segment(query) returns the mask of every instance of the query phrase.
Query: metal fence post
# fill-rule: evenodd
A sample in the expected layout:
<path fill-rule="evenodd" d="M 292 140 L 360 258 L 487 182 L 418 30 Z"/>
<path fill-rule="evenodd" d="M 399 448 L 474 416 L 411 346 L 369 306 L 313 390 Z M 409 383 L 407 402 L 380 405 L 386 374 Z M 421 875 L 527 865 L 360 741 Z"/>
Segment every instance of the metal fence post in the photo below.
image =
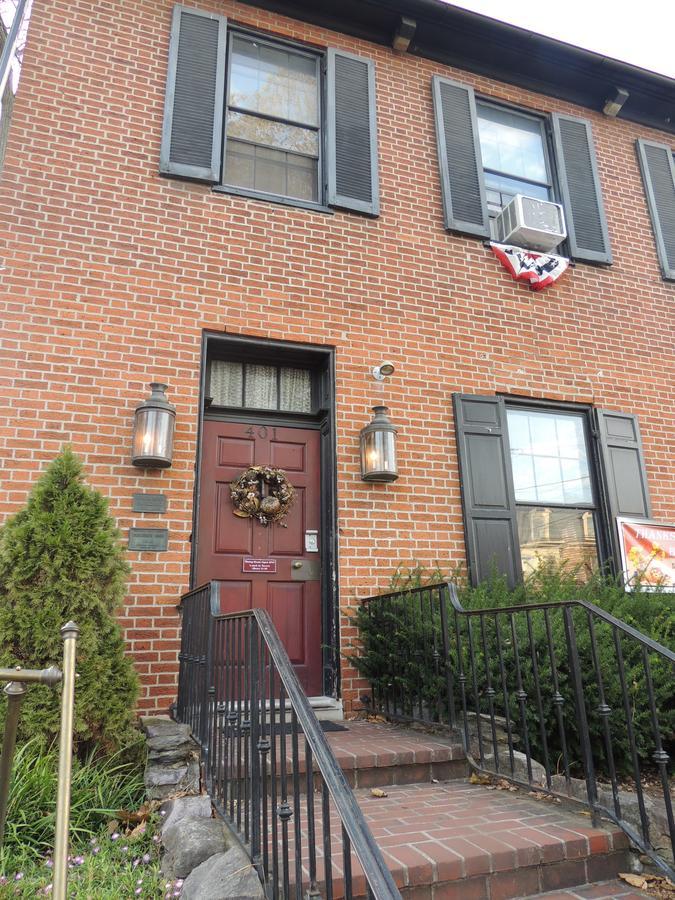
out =
<path fill-rule="evenodd" d="M 17 681 L 11 681 L 5 686 L 4 691 L 8 701 L 2 751 L 0 759 L 0 848 L 3 842 L 12 771 L 12 767 L 16 741 L 18 723 L 21 705 L 27 690 L 26 685 Z"/>
<path fill-rule="evenodd" d="M 68 858 L 71 777 L 72 765 L 72 743 L 74 712 L 74 695 L 76 648 L 79 629 L 74 622 L 70 621 L 60 629 L 64 644 L 62 703 L 61 708 L 61 726 L 59 746 L 58 784 L 56 810 L 56 828 L 54 852 L 54 863 L 53 896 L 54 900 L 66 900 L 68 868 Z"/>

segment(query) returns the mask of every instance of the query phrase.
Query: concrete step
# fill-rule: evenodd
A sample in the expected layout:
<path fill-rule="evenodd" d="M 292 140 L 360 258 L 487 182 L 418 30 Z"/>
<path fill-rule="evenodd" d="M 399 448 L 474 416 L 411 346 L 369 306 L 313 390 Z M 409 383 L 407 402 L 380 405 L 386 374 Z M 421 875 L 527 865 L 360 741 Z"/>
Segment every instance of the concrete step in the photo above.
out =
<path fill-rule="evenodd" d="M 534 900 L 534 898 L 542 898 L 542 900 L 636 900 L 650 896 L 644 892 L 631 887 L 621 880 L 613 880 L 560 891 L 556 891 L 533 895 L 526 900 Z"/>
<path fill-rule="evenodd" d="M 369 789 L 357 789 L 355 794 L 404 898 L 411 900 L 502 900 L 526 897 L 611 880 L 628 867 L 628 843 L 623 833 L 613 828 L 593 828 L 590 819 L 549 801 L 537 801 L 524 792 L 497 791 L 459 780 L 440 784 L 424 783 L 389 786 L 383 799 L 374 797 Z M 335 899 L 344 896 L 339 823 L 336 814 L 331 814 L 331 825 Z M 356 858 L 352 859 L 354 897 L 365 896 L 365 879 Z M 306 811 L 304 802 L 301 814 L 304 836 L 302 859 L 307 865 Z M 322 835 L 320 803 L 315 795 L 316 835 Z"/>

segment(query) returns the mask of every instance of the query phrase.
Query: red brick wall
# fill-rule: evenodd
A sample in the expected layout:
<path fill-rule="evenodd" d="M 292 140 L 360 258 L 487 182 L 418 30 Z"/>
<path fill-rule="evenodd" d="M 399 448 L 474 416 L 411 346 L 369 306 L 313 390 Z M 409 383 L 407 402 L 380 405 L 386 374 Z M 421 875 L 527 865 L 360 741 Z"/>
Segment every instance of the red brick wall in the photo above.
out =
<path fill-rule="evenodd" d="M 0 196 L 5 271 L 0 274 L 0 307 L 2 319 L 0 414 L 0 517 L 19 508 L 40 471 L 67 441 L 85 458 L 90 483 L 105 493 L 124 533 L 132 525 L 169 525 L 171 547 L 164 554 L 130 553 L 133 571 L 123 623 L 143 681 L 142 709 L 164 709 L 174 699 L 179 626 L 174 606 L 188 582 L 201 333 L 204 328 L 336 346 L 340 589 L 343 608 L 387 582 L 397 563 L 454 564 L 465 558 L 451 404 L 452 391 L 505 392 L 599 404 L 639 414 L 655 516 L 675 519 L 673 368 L 673 304 L 675 288 L 661 279 L 633 144 L 640 134 L 661 141 L 665 136 L 588 110 L 224 0 L 193 0 L 193 4 L 274 33 L 371 56 L 376 62 L 382 213 L 377 221 L 344 212 L 329 215 L 212 193 L 208 186 L 161 178 L 157 175 L 171 1 L 36 0 Z M 592 119 L 614 259 L 609 271 L 581 264 L 541 295 L 513 282 L 479 240 L 448 235 L 444 230 L 429 83 L 434 72 L 456 77 L 491 96 L 545 112 L 556 110 Z M 128 464 L 133 409 L 153 379 L 167 381 L 178 413 L 175 463 L 167 472 L 142 472 Z M 373 403 L 385 398 L 399 427 L 400 480 L 393 485 L 368 486 L 359 480 L 357 437 Z M 131 493 L 152 488 L 167 492 L 170 507 L 161 521 L 131 514 Z M 398 372 L 382 387 L 373 381 L 369 369 L 384 358 L 394 359 Z M 348 666 L 341 682 L 347 701 L 358 687 Z"/>

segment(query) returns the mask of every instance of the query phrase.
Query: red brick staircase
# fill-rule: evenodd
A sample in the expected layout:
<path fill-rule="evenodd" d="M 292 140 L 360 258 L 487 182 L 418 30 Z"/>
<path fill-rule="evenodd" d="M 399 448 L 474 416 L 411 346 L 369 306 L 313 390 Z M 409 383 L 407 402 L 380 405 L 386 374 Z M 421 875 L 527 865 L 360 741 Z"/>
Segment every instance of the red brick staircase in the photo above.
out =
<path fill-rule="evenodd" d="M 547 799 L 537 799 L 524 791 L 512 791 L 468 782 L 468 766 L 460 745 L 445 738 L 397 726 L 357 720 L 344 723 L 348 730 L 326 734 L 403 896 L 412 900 L 499 900 L 518 897 L 581 898 L 633 898 L 646 896 L 615 879 L 618 873 L 628 871 L 628 842 L 624 834 L 613 826 L 593 827 L 588 816 Z M 336 846 L 333 855 L 335 898 L 343 895 L 343 885 L 339 875 L 340 852 L 338 820 L 331 823 Z M 366 896 L 365 880 L 357 862 L 353 859 L 354 897 Z M 372 788 L 382 788 L 387 796 L 374 796 Z"/>

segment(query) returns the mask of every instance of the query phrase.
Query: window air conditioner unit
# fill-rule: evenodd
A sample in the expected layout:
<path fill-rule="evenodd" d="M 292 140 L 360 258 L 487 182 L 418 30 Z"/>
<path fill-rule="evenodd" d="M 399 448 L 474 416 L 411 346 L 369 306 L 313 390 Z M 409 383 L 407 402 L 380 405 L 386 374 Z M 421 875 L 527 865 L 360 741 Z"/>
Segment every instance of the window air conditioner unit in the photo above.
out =
<path fill-rule="evenodd" d="M 517 194 L 509 202 L 497 217 L 495 221 L 498 242 L 542 252 L 552 252 L 567 236 L 562 205 L 552 202 Z"/>

